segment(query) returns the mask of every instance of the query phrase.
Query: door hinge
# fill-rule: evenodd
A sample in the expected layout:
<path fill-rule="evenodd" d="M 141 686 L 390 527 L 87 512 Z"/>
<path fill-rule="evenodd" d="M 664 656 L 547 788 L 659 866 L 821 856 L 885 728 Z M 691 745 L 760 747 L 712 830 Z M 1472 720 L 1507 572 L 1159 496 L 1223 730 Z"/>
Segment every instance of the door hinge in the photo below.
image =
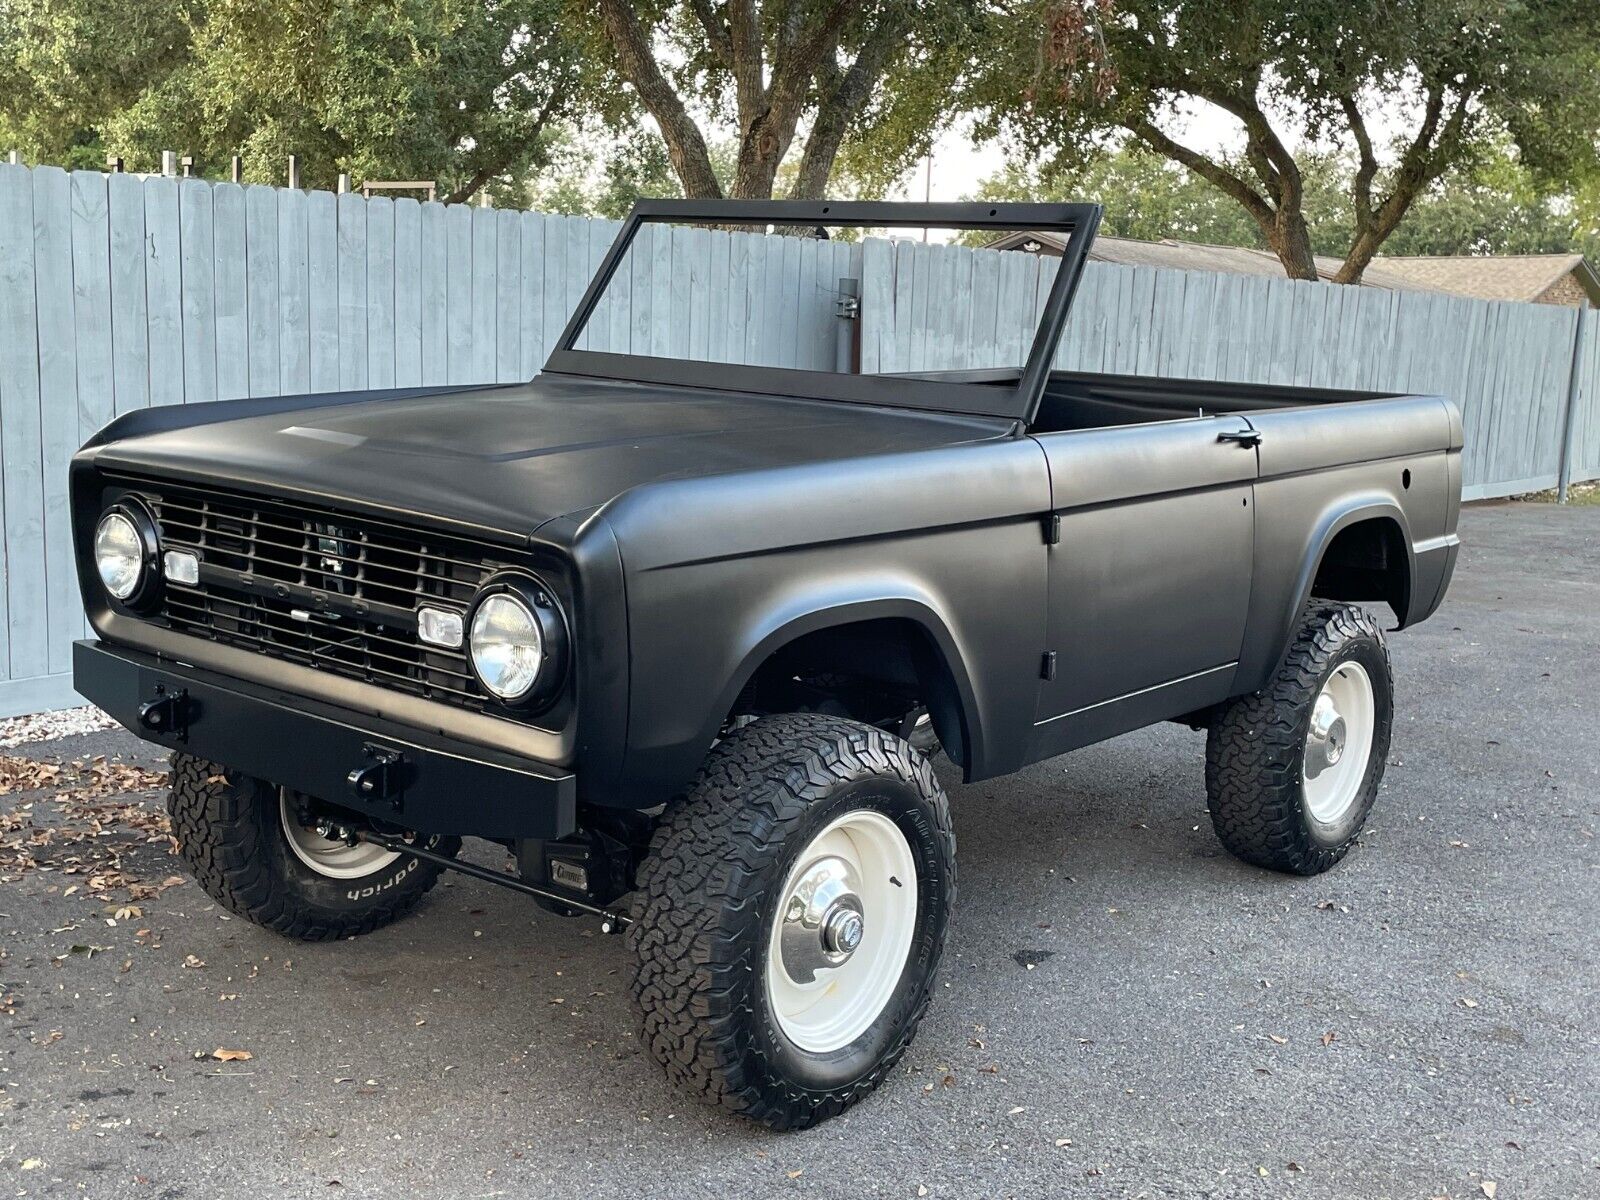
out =
<path fill-rule="evenodd" d="M 1057 653 L 1053 651 L 1047 651 L 1042 655 L 1041 670 L 1041 678 L 1046 681 L 1053 681 L 1056 675 Z"/>
<path fill-rule="evenodd" d="M 1044 540 L 1046 545 L 1055 545 L 1061 542 L 1061 517 L 1059 513 L 1049 513 L 1044 518 Z"/>

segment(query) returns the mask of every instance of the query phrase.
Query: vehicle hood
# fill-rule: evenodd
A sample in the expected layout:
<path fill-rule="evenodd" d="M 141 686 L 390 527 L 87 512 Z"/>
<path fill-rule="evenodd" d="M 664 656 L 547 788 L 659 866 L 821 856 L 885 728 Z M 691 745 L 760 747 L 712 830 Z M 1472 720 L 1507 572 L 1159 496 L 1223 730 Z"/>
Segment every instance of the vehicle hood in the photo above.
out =
<path fill-rule="evenodd" d="M 396 514 L 411 514 L 519 540 L 558 516 L 594 508 L 642 484 L 929 448 L 1004 435 L 1009 422 L 832 402 L 545 375 L 525 384 L 504 387 L 377 392 L 274 401 L 237 401 L 132 414 L 107 429 L 91 444 L 93 464 L 104 470 L 303 497 Z"/>

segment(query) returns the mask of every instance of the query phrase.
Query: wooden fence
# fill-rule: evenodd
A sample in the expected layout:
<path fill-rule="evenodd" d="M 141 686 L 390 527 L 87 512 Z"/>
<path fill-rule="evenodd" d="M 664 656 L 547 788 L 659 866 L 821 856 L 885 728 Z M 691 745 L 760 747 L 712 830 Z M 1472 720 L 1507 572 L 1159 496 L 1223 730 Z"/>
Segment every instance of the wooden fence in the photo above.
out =
<path fill-rule="evenodd" d="M 4 533 L 0 612 L 0 717 L 70 703 L 70 643 L 85 632 L 70 551 L 65 476 L 72 450 L 114 415 L 151 405 L 300 392 L 520 380 L 536 374 L 616 229 L 615 222 L 377 198 L 0 164 L 0 510 Z M 1079 369 L 1444 393 L 1459 400 L 1467 417 L 1467 494 L 1487 497 L 1554 485 L 1569 423 L 1572 479 L 1600 477 L 1600 314 L 1588 313 L 1582 348 L 1575 355 L 1576 311 L 1274 280 L 1090 265 L 1060 354 L 1061 365 Z M 861 369 L 882 372 L 1018 361 L 1055 268 L 1054 260 L 874 238 L 859 244 L 660 228 L 631 256 L 628 279 L 601 306 L 588 336 L 593 347 L 826 369 L 833 362 L 837 279 L 861 279 Z"/>

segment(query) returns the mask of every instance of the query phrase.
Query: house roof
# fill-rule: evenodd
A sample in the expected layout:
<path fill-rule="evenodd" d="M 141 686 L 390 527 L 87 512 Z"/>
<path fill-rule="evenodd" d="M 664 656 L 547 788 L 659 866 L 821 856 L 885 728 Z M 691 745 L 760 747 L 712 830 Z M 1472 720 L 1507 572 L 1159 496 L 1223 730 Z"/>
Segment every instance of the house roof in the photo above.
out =
<path fill-rule="evenodd" d="M 1393 289 L 1433 291 L 1490 300 L 1533 301 L 1566 274 L 1574 273 L 1595 304 L 1600 306 L 1600 276 L 1581 254 L 1532 255 L 1376 257 L 1363 274 L 1363 285 Z M 1232 273 L 1282 278 L 1284 269 L 1274 253 L 1253 248 L 1202 244 L 1169 239 L 1153 241 L 1101 236 L 1091 246 L 1089 259 L 1123 265 Z M 1060 235 L 1043 231 L 1020 231 L 1004 235 L 990 244 L 992 249 L 1021 249 L 1034 243 L 1059 253 L 1066 243 Z M 1331 280 L 1342 264 L 1338 258 L 1318 255 L 1314 257 L 1319 276 Z"/>
<path fill-rule="evenodd" d="M 1575 274 L 1594 304 L 1600 305 L 1600 277 L 1582 254 L 1567 254 L 1430 257 L 1384 256 L 1375 261 L 1386 279 L 1397 281 L 1382 286 L 1408 287 L 1484 299 L 1534 301 L 1567 274 Z"/>

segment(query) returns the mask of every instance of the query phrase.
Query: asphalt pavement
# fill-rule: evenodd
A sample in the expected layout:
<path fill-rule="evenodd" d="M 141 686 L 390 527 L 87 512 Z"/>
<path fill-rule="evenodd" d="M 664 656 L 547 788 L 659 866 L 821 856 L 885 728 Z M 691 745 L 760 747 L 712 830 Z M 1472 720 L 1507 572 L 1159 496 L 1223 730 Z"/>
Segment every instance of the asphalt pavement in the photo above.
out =
<path fill-rule="evenodd" d="M 448 878 L 410 919 L 362 940 L 296 945 L 228 916 L 178 873 L 159 830 L 159 793 L 123 767 L 160 763 L 126 733 L 90 733 L 4 752 L 65 765 L 58 778 L 9 761 L 0 829 L 14 859 L 0 886 L 0 1188 L 10 1195 L 264 1200 L 270 1197 L 1093 1197 L 1600 1197 L 1600 701 L 1600 509 L 1505 503 L 1464 512 L 1462 559 L 1447 603 L 1429 623 L 1392 636 L 1398 707 L 1390 772 L 1362 842 L 1331 875 L 1297 880 L 1245 867 L 1221 852 L 1204 813 L 1201 735 L 1173 725 L 1146 730 L 997 781 L 966 787 L 945 771 L 957 818 L 961 889 L 938 996 L 911 1050 L 886 1086 L 845 1116 L 804 1134 L 772 1135 L 677 1095 L 638 1044 L 622 972 L 624 947 L 587 920 L 562 920 L 488 884 Z M 55 825 L 76 838 L 32 847 L 34 867 L 14 866 L 22 842 Z"/>

